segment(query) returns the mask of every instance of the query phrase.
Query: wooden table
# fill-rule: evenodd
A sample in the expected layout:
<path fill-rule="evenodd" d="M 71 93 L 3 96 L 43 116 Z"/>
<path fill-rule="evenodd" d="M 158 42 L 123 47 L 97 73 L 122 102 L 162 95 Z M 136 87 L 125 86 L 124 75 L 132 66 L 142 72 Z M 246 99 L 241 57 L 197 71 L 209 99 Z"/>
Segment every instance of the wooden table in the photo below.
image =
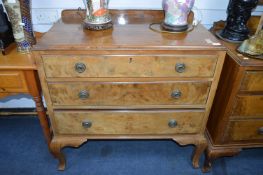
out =
<path fill-rule="evenodd" d="M 17 52 L 15 44 L 13 44 L 8 47 L 6 56 L 0 55 L 0 99 L 10 96 L 22 93 L 31 95 L 36 105 L 37 114 L 44 133 L 45 138 L 49 146 L 51 139 L 51 133 L 49 127 L 48 121 L 45 110 L 43 104 L 41 92 L 41 87 L 39 81 L 38 74 L 37 76 L 36 66 L 32 54 L 22 54 Z"/>

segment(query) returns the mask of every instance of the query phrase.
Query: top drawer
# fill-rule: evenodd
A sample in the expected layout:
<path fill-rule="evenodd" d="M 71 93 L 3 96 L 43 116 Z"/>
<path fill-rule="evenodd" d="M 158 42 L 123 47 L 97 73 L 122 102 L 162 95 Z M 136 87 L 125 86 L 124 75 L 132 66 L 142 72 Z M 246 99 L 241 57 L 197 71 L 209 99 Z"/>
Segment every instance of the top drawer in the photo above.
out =
<path fill-rule="evenodd" d="M 140 56 L 136 55 L 124 56 L 91 56 L 93 55 L 85 56 L 75 56 L 53 55 L 46 55 L 41 57 L 43 58 L 45 72 L 47 77 L 213 77 L 217 61 L 217 55 L 182 55 L 160 56 Z"/>
<path fill-rule="evenodd" d="M 246 71 L 242 82 L 240 90 L 243 91 L 262 91 L 263 93 L 263 71 Z"/>
<path fill-rule="evenodd" d="M 0 71 L 0 93 L 3 92 L 8 92 L 6 93 L 15 92 L 27 92 L 27 85 L 23 71 Z"/>

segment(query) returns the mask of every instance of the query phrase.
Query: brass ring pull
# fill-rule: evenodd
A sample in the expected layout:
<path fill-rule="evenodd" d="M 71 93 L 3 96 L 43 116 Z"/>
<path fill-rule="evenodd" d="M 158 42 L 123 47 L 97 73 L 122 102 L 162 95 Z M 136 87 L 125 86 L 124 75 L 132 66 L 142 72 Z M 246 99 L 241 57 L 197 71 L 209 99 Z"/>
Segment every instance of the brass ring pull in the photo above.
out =
<path fill-rule="evenodd" d="M 186 67 L 184 63 L 176 63 L 175 70 L 176 68 L 176 72 L 181 73 L 185 72 L 185 69 Z"/>
<path fill-rule="evenodd" d="M 175 128 L 177 125 L 177 121 L 173 119 L 171 119 L 170 121 L 169 119 L 168 126 L 171 128 Z"/>
<path fill-rule="evenodd" d="M 182 95 L 181 91 L 177 90 L 176 90 L 171 93 L 171 97 L 174 99 L 179 99 Z"/>
<path fill-rule="evenodd" d="M 86 65 L 83 63 L 76 63 L 75 66 L 75 71 L 79 73 L 83 73 L 86 69 Z"/>
<path fill-rule="evenodd" d="M 80 99 L 84 100 L 85 99 L 89 98 L 89 92 L 86 90 L 81 90 L 78 95 Z"/>
<path fill-rule="evenodd" d="M 82 124 L 83 127 L 86 128 L 91 128 L 92 126 L 92 122 L 90 121 L 83 121 Z"/>

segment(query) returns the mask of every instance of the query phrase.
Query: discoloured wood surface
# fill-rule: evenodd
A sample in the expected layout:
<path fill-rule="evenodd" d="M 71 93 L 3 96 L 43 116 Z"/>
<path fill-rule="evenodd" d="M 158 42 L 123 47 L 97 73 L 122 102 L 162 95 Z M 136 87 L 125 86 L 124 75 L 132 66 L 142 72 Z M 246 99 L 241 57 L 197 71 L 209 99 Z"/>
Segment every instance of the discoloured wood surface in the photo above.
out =
<path fill-rule="evenodd" d="M 103 56 L 78 56 L 74 55 L 68 56 L 60 55 L 55 55 L 51 56 L 43 56 L 43 60 L 47 77 L 193 77 L 212 77 L 214 73 L 217 60 L 217 55 L 181 55 L 159 56 L 150 55 L 148 56 L 131 55 L 123 56 L 118 55 L 110 56 L 111 55 Z M 75 65 L 78 63 L 83 63 L 87 69 L 83 72 L 79 74 L 75 69 Z M 185 69 L 181 74 L 176 69 L 176 64 L 178 68 L 178 64 L 184 64 Z"/>
<path fill-rule="evenodd" d="M 105 112 L 101 111 L 97 111 L 95 112 L 55 112 L 54 116 L 57 123 L 56 133 L 59 134 L 115 134 L 165 134 L 194 133 L 198 133 L 203 118 L 204 112 L 196 111 L 189 112 L 185 111 L 164 111 L 166 112 L 158 111 L 109 111 Z M 168 125 L 169 120 L 176 120 L 177 124 L 176 128 L 170 128 Z M 92 126 L 89 128 L 84 128 L 81 123 L 86 121 L 92 122 Z"/>
<path fill-rule="evenodd" d="M 257 91 L 262 92 L 263 95 L 263 71 L 246 71 L 244 74 L 244 76 L 241 86 L 240 90 L 243 91 Z"/>
<path fill-rule="evenodd" d="M 97 106 L 127 106 L 134 105 L 132 106 L 141 105 L 179 105 L 177 104 L 186 105 L 204 105 L 206 102 L 210 87 L 210 82 L 165 82 L 147 82 L 141 83 L 131 82 L 127 83 L 123 82 L 112 82 L 108 83 L 102 82 L 98 82 L 56 83 L 49 83 L 49 89 L 52 101 L 54 105 L 69 105 L 74 106 L 78 105 Z M 84 99 L 80 99 L 79 95 L 83 91 L 88 91 L 88 97 Z M 179 98 L 173 98 L 172 93 L 178 91 L 182 94 Z"/>
<path fill-rule="evenodd" d="M 23 71 L 17 70 L 13 71 L 0 71 L 0 92 L 27 92 L 27 86 L 25 78 Z"/>
<path fill-rule="evenodd" d="M 262 144 L 263 138 L 263 133 L 259 134 L 259 129 L 263 127 L 263 120 L 259 120 L 259 119 L 257 120 L 249 120 L 231 121 L 230 124 L 229 129 L 228 134 L 229 132 L 229 137 L 230 141 L 248 141 L 253 143 L 254 142 L 261 142 Z"/>
<path fill-rule="evenodd" d="M 236 117 L 243 117 L 250 118 L 259 117 L 263 118 L 263 93 L 262 95 L 244 96 L 237 96 L 236 103 L 234 106 L 232 115 Z"/>

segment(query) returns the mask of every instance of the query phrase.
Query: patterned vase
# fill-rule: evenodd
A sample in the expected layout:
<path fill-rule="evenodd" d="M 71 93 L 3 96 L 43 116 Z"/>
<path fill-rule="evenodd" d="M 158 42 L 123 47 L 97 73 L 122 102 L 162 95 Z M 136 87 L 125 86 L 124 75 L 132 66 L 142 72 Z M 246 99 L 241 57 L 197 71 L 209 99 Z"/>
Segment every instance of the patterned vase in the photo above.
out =
<path fill-rule="evenodd" d="M 165 13 L 165 18 L 163 24 L 162 22 L 162 26 L 165 30 L 176 31 L 186 31 L 188 28 L 188 24 L 187 22 L 188 16 L 194 4 L 194 0 L 163 0 L 162 3 L 163 8 Z"/>
<path fill-rule="evenodd" d="M 258 0 L 230 0 L 228 5 L 227 12 L 228 14 L 225 28 L 222 30 L 216 33 L 217 36 L 222 39 L 226 41 L 235 43 L 239 43 L 248 38 L 249 32 L 249 31 L 246 25 L 251 15 L 251 13 L 252 9 L 256 7 Z"/>
<path fill-rule="evenodd" d="M 30 52 L 32 47 L 36 42 L 33 31 L 32 27 L 32 23 L 30 11 L 30 0 L 14 0 L 14 3 L 10 2 L 7 0 L 3 0 L 4 5 L 7 11 L 9 18 L 11 22 L 14 36 L 15 40 L 17 44 L 17 48 L 18 52 L 22 52 L 25 53 Z"/>
<path fill-rule="evenodd" d="M 87 0 L 87 7 L 86 20 L 85 18 L 84 24 L 85 28 L 92 30 L 102 30 L 107 29 L 112 27 L 112 22 L 108 7 L 109 1 L 110 0 Z"/>

